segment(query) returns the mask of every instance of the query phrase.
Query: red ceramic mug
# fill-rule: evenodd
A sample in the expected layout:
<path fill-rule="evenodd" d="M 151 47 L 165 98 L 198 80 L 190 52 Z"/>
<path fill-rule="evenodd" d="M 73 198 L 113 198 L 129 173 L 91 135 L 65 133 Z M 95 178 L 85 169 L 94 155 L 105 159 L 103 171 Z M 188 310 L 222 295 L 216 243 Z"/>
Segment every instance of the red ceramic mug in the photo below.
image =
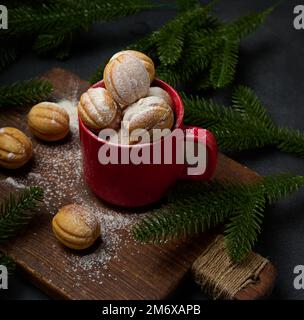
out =
<path fill-rule="evenodd" d="M 164 147 L 163 143 L 166 138 L 155 143 L 147 144 L 140 144 L 131 146 L 127 145 L 113 145 L 99 138 L 86 127 L 79 117 L 79 129 L 83 160 L 84 177 L 87 184 L 97 196 L 109 203 L 120 206 L 127 207 L 138 207 L 151 204 L 161 199 L 174 184 L 180 179 L 203 180 L 207 180 L 211 178 L 215 170 L 217 159 L 217 147 L 216 140 L 210 131 L 196 127 L 184 126 L 183 122 L 184 110 L 183 102 L 178 94 L 171 86 L 160 80 L 156 79 L 153 84 L 165 90 L 172 98 L 175 117 L 175 128 L 172 132 L 173 135 L 176 129 L 182 129 L 185 133 L 185 139 L 190 138 L 198 143 L 202 143 L 206 146 L 207 160 L 205 171 L 199 175 L 187 175 L 188 164 L 174 163 L 175 158 L 174 154 L 172 164 L 161 163 L 137 164 L 130 163 L 126 164 L 119 163 L 115 164 L 110 163 L 106 164 L 101 163 L 98 156 L 100 148 L 106 144 L 115 151 L 130 153 L 132 150 L 142 152 L 144 148 L 153 148 L 153 145 L 157 143 Z M 93 88 L 104 87 L 104 82 L 101 81 L 92 86 Z M 176 140 L 172 147 L 172 153 L 174 153 L 177 144 Z"/>

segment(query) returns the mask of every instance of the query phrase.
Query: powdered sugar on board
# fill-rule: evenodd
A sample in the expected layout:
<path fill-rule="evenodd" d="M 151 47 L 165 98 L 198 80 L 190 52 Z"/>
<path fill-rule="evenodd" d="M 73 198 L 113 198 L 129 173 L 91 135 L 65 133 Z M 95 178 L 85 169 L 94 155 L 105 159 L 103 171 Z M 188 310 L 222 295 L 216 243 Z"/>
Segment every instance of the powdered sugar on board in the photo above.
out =
<path fill-rule="evenodd" d="M 78 125 L 77 110 L 75 101 L 62 100 L 58 103 L 69 113 L 70 119 L 71 134 L 67 141 L 55 143 L 45 143 L 38 141 L 34 145 L 34 155 L 33 164 L 30 172 L 22 176 L 5 178 L 1 183 L 8 184 L 14 188 L 19 189 L 34 185 L 42 187 L 45 193 L 45 206 L 42 210 L 52 215 L 56 214 L 59 208 L 70 203 L 74 203 L 82 205 L 88 208 L 100 222 L 101 227 L 102 241 L 96 244 L 90 252 L 85 254 L 66 250 L 65 255 L 67 266 L 66 272 L 73 272 L 78 280 L 83 276 L 89 277 L 90 281 L 101 283 L 103 277 L 111 276 L 107 267 L 107 263 L 112 259 L 119 259 L 117 253 L 119 248 L 129 240 L 122 236 L 122 231 L 129 231 L 131 226 L 135 220 L 137 215 L 123 213 L 123 214 L 118 213 L 100 202 L 91 192 L 84 183 L 82 173 L 82 160 L 78 132 Z M 54 248 L 62 245 L 54 239 Z M 78 286 L 78 281 L 75 281 L 75 286 Z"/>
<path fill-rule="evenodd" d="M 78 103 L 76 99 L 72 99 L 74 100 L 62 100 L 57 103 L 68 113 L 70 120 L 70 130 L 73 132 L 71 133 L 77 134 L 78 132 L 78 122 L 77 103 Z"/>
<path fill-rule="evenodd" d="M 24 184 L 20 183 L 19 183 L 14 179 L 11 177 L 7 177 L 6 179 L 2 180 L 2 183 L 4 183 L 8 184 L 17 189 L 22 189 L 27 187 Z"/>

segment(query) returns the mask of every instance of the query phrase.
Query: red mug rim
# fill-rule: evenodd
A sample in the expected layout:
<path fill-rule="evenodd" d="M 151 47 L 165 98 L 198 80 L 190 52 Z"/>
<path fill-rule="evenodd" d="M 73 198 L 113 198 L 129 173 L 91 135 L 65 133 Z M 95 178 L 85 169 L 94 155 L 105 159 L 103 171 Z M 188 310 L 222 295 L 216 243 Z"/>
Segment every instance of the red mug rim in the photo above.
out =
<path fill-rule="evenodd" d="M 173 135 L 174 131 L 179 128 L 182 128 L 183 126 L 184 108 L 183 103 L 181 98 L 175 89 L 165 82 L 161 80 L 156 78 L 152 84 L 162 88 L 169 94 L 173 102 L 175 118 L 175 129 L 167 136 L 164 138 L 168 138 Z M 141 144 L 130 145 L 114 144 L 100 138 L 89 129 L 85 126 L 82 120 L 78 115 L 79 124 L 82 130 L 83 130 L 92 138 L 98 142 L 100 142 L 114 146 L 122 148 L 141 148 L 154 145 L 160 141 L 155 141 L 151 143 L 147 143 Z M 104 79 L 90 86 L 93 88 L 97 88 L 101 87 L 104 88 Z"/>

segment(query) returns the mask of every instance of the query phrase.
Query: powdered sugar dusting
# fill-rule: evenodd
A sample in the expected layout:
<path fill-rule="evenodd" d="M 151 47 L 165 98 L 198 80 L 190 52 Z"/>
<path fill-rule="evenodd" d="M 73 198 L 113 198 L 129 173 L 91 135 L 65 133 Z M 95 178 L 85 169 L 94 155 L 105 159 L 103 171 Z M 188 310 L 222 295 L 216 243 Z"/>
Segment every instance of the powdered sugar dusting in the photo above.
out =
<path fill-rule="evenodd" d="M 172 100 L 170 96 L 166 91 L 159 87 L 150 87 L 149 91 L 148 96 L 154 96 L 159 97 L 165 100 L 170 107 L 172 108 L 173 104 Z"/>
<path fill-rule="evenodd" d="M 170 119 L 173 118 L 173 113 L 171 108 L 166 102 L 163 98 L 155 96 L 148 96 L 150 97 L 143 98 L 128 107 L 124 112 L 123 121 L 130 124 L 130 128 L 143 128 L 147 130 L 154 128 L 161 128 L 164 121 L 168 120 L 168 126 L 173 124 L 170 123 Z M 172 129 L 169 126 L 168 129 Z"/>
<path fill-rule="evenodd" d="M 84 110 L 88 113 L 89 117 L 93 119 L 101 127 L 105 127 L 110 124 L 115 117 L 117 112 L 117 106 L 110 95 L 109 95 L 108 91 L 103 88 L 90 88 L 87 92 L 82 95 L 80 102 Z"/>
<path fill-rule="evenodd" d="M 15 154 L 11 152 L 10 153 L 9 152 L 7 156 L 8 160 L 13 160 L 15 158 Z"/>
<path fill-rule="evenodd" d="M 70 129 L 73 134 L 77 134 L 78 132 L 78 119 L 77 104 L 77 100 L 75 99 L 71 100 L 61 100 L 58 104 L 68 113 L 70 121 Z"/>
<path fill-rule="evenodd" d="M 84 183 L 82 173 L 82 157 L 80 147 L 78 130 L 77 103 L 73 101 L 64 100 L 58 103 L 68 112 L 70 119 L 70 123 L 72 134 L 69 140 L 65 143 L 53 143 L 45 144 L 38 141 L 34 147 L 34 155 L 33 164 L 30 171 L 21 176 L 15 177 L 9 177 L 1 181 L 1 183 L 9 184 L 15 188 L 18 189 L 30 186 L 39 186 L 43 188 L 45 193 L 44 207 L 42 210 L 52 215 L 56 214 L 62 206 L 72 203 L 78 204 L 88 208 L 99 222 L 101 226 L 102 241 L 94 246 L 90 252 L 85 254 L 72 251 L 64 251 L 67 266 L 65 272 L 73 272 L 76 276 L 75 286 L 79 286 L 78 280 L 82 277 L 89 278 L 93 281 L 102 282 L 102 278 L 108 276 L 108 269 L 107 265 L 110 260 L 117 257 L 118 249 L 127 241 L 125 236 L 122 236 L 122 232 L 129 232 L 131 226 L 136 219 L 136 215 L 128 214 L 121 214 L 104 205 L 99 199 L 94 196 Z M 54 248 L 61 246 L 54 238 Z"/>
<path fill-rule="evenodd" d="M 20 183 L 19 183 L 14 179 L 11 177 L 9 177 L 1 181 L 4 182 L 2 183 L 8 184 L 12 186 L 17 189 L 22 189 L 26 187 L 24 184 Z"/>
<path fill-rule="evenodd" d="M 110 67 L 107 71 L 105 75 L 105 79 L 108 89 L 115 100 L 123 105 L 127 105 L 132 103 L 139 99 L 148 95 L 150 84 L 150 80 L 149 75 L 141 60 L 135 57 L 128 54 L 121 54 L 115 59 L 110 62 Z"/>

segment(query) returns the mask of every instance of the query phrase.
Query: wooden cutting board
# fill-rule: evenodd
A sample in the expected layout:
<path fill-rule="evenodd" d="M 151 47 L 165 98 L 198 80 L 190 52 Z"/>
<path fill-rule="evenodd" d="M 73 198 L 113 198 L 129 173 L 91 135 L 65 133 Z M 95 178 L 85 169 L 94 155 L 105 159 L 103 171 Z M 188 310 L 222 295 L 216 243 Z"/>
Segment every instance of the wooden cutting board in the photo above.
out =
<path fill-rule="evenodd" d="M 150 244 L 144 245 L 134 242 L 128 232 L 130 223 L 146 212 L 126 211 L 109 207 L 95 198 L 82 182 L 78 156 L 78 139 L 74 134 L 60 144 L 44 144 L 33 138 L 35 157 L 25 168 L 16 171 L 1 170 L 0 197 L 5 197 L 9 191 L 37 183 L 46 189 L 46 202 L 40 213 L 20 235 L 1 248 L 11 256 L 35 285 L 52 297 L 67 299 L 164 299 L 169 297 L 181 283 L 194 261 L 212 240 L 214 235 L 205 234 L 182 243 L 168 243 L 158 246 Z M 98 243 L 88 252 L 76 253 L 61 246 L 56 240 L 51 230 L 52 215 L 64 204 L 77 201 L 78 198 L 94 204 L 94 210 L 100 212 L 100 215 L 106 217 L 107 230 L 105 230 L 104 239 Z M 87 89 L 88 83 L 68 71 L 61 69 L 53 69 L 43 77 L 49 80 L 54 86 L 53 101 L 67 99 L 76 101 L 81 93 Z M 220 153 L 216 174 L 216 178 L 234 181 L 251 182 L 260 178 L 256 173 L 221 154 Z M 269 263 L 260 274 L 259 281 L 246 287 L 237 294 L 236 299 L 256 299 L 265 296 L 272 288 L 276 272 L 274 267 Z M 31 137 L 26 125 L 27 109 L 1 111 L 0 126 L 13 126 L 22 130 Z M 71 161 L 75 153 L 75 163 Z"/>

